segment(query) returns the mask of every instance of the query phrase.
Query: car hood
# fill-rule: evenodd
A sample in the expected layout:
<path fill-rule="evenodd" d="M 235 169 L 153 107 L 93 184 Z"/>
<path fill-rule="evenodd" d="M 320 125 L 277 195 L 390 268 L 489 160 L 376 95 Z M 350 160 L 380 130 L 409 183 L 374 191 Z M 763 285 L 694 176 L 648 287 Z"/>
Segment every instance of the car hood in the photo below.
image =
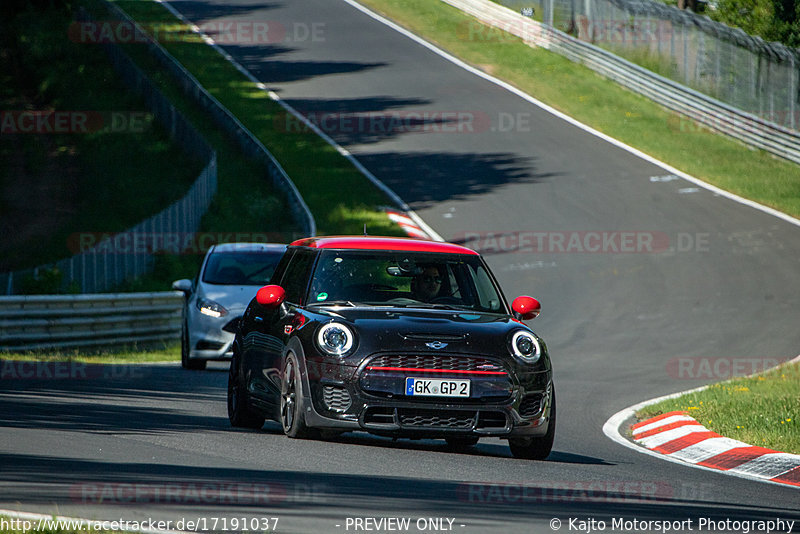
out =
<path fill-rule="evenodd" d="M 243 286 L 203 284 L 198 289 L 198 298 L 205 298 L 216 302 L 220 304 L 232 313 L 241 314 L 254 297 L 260 286 L 247 285 Z"/>
<path fill-rule="evenodd" d="M 415 351 L 437 351 L 473 353 L 489 353 L 498 351 L 498 343 L 504 343 L 510 331 L 521 328 L 528 329 L 526 325 L 506 315 L 459 310 L 403 308 L 326 307 L 315 310 L 319 313 L 318 321 L 326 322 L 332 319 L 339 319 L 354 326 L 361 345 L 371 352 L 389 349 Z"/>

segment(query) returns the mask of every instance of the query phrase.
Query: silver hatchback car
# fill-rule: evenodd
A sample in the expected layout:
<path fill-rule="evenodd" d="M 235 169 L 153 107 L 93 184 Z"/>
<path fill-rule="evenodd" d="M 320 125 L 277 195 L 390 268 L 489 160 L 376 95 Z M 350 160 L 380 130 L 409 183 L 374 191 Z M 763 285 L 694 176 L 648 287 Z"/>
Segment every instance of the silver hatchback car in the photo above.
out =
<path fill-rule="evenodd" d="M 182 292 L 186 295 L 183 312 L 181 343 L 182 366 L 187 369 L 198 370 L 204 369 L 208 360 L 229 360 L 232 354 L 231 347 L 241 316 L 259 288 L 269 283 L 271 277 L 286 248 L 284 244 L 242 243 L 229 243 L 210 247 L 195 280 L 184 279 L 173 282 L 172 288 Z"/>

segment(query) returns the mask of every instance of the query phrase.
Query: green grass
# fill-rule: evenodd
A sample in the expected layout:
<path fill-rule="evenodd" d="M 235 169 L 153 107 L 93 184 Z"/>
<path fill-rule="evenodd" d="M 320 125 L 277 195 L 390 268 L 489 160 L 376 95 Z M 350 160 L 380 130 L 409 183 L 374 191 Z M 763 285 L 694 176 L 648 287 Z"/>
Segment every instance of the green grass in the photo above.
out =
<path fill-rule="evenodd" d="M 226 234 L 237 234 L 260 239 L 264 236 L 272 242 L 287 242 L 302 236 L 286 205 L 281 192 L 275 190 L 263 166 L 245 155 L 233 139 L 215 125 L 209 114 L 184 93 L 172 75 L 163 68 L 141 44 L 123 45 L 124 50 L 147 76 L 197 130 L 217 152 L 218 164 L 218 193 L 201 222 L 200 232 L 208 232 L 222 240 Z M 156 255 L 153 273 L 128 281 L 116 289 L 122 291 L 156 291 L 169 289 L 171 281 L 181 278 L 192 278 L 196 273 L 205 251 L 195 254 L 191 250 L 181 255 Z M 99 2 L 88 0 L 84 4 L 98 20 L 108 20 L 109 16 Z"/>
<path fill-rule="evenodd" d="M 294 182 L 315 217 L 319 234 L 361 234 L 366 221 L 370 233 L 376 235 L 404 235 L 401 229 L 389 220 L 378 208 L 393 203 L 332 147 L 312 132 L 288 129 L 284 126 L 286 114 L 284 109 L 238 71 L 216 51 L 192 36 L 187 27 L 160 5 L 151 1 L 117 0 L 116 4 L 145 26 L 158 28 L 165 48 L 177 59 L 272 152 Z"/>
<path fill-rule="evenodd" d="M 518 38 L 508 35 L 500 39 L 467 38 L 463 29 L 476 20 L 442 2 L 435 0 L 361 0 L 364 4 L 464 60 L 516 86 L 540 100 L 586 124 L 698 178 L 724 189 L 795 216 L 800 216 L 800 166 L 777 158 L 763 151 L 751 149 L 727 137 L 713 133 L 598 75 L 587 68 L 543 49 L 529 47 Z"/>
<path fill-rule="evenodd" d="M 642 49 L 636 49 L 606 44 L 601 43 L 599 46 L 618 56 L 623 58 L 642 67 L 663 77 L 675 80 L 678 79 L 679 73 L 677 65 L 672 58 L 666 55 L 660 55 L 652 50 Z"/>
<path fill-rule="evenodd" d="M 703 390 L 646 407 L 637 413 L 637 417 L 645 419 L 673 411 L 685 411 L 706 427 L 722 435 L 750 444 L 789 453 L 800 454 L 800 370 L 800 364 L 787 364 L 758 376 L 736 379 L 713 385 Z"/>
<path fill-rule="evenodd" d="M 89 133 L 67 133 L 0 135 L 0 181 L 7 196 L 0 203 L 5 217 L 3 231 L 10 236 L 0 247 L 0 272 L 26 268 L 71 256 L 75 251 L 70 245 L 70 235 L 82 232 L 110 232 L 123 230 L 154 214 L 182 196 L 203 168 L 203 162 L 189 158 L 151 118 L 144 103 L 121 84 L 102 49 L 69 41 L 67 31 L 72 16 L 67 8 L 50 7 L 37 10 L 31 8 L 0 17 L 0 51 L 3 67 L 0 77 L 0 103 L 3 110 L 46 110 L 100 113 L 119 112 L 128 117 L 135 113 L 145 120 L 124 131 L 89 128 Z M 41 213 L 37 218 L 28 217 L 31 211 Z"/>
<path fill-rule="evenodd" d="M 171 342 L 157 346 L 151 345 L 146 348 L 141 348 L 133 346 L 114 349 L 105 348 L 95 351 L 83 349 L 52 351 L 6 352 L 0 352 L 0 363 L 4 360 L 15 361 L 68 362 L 75 362 L 99 364 L 120 364 L 166 362 L 180 362 L 180 344 Z"/>

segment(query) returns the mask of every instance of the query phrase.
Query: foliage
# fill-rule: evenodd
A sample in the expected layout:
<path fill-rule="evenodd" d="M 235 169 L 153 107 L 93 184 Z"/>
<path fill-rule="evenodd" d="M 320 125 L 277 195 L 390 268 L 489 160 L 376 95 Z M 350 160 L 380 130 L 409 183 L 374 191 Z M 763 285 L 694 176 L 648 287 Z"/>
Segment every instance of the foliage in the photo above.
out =
<path fill-rule="evenodd" d="M 715 9 L 709 9 L 705 12 L 713 19 L 741 29 L 749 34 L 759 36 L 768 41 L 780 42 L 793 47 L 800 47 L 800 3 L 795 4 L 795 0 L 717 0 Z"/>
<path fill-rule="evenodd" d="M 0 110 L 78 112 L 89 118 L 85 127 L 50 132 L 0 136 L 0 197 L 4 197 L 1 227 L 9 238 L 0 243 L 0 271 L 13 271 L 55 261 L 73 255 L 76 236 L 121 231 L 156 213 L 183 196 L 205 163 L 186 154 L 159 123 L 150 121 L 151 115 L 143 100 L 130 91 L 118 78 L 104 50 L 98 46 L 77 42 L 69 38 L 69 28 L 73 21 L 74 9 L 67 1 L 24 2 L 24 9 L 0 1 L 2 11 L 14 13 L 0 20 L 0 57 L 4 65 L 0 72 Z"/>
<path fill-rule="evenodd" d="M 20 292 L 25 295 L 40 294 L 56 294 L 61 293 L 61 288 L 63 276 L 61 271 L 56 266 L 49 268 L 40 269 L 34 274 L 25 276 L 20 284 Z"/>

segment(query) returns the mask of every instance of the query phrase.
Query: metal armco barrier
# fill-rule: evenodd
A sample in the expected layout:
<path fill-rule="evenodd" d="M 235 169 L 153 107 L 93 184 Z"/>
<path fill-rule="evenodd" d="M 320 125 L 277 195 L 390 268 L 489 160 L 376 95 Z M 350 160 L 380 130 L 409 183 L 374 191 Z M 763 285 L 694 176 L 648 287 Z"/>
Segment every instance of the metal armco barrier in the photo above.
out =
<path fill-rule="evenodd" d="M 149 109 L 169 134 L 171 139 L 185 151 L 205 163 L 203 170 L 184 196 L 158 213 L 119 233 L 124 235 L 187 234 L 196 232 L 217 190 L 217 155 L 198 131 L 184 117 L 123 51 L 117 44 L 105 43 L 105 47 L 111 62 L 124 84 L 133 92 L 141 96 Z M 0 294 L 14 295 L 27 278 L 35 278 L 43 271 L 57 271 L 61 277 L 61 291 L 68 290 L 72 286 L 82 293 L 98 293 L 107 291 L 127 280 L 151 272 L 156 250 L 130 250 L 128 254 L 111 248 L 107 243 L 101 243 L 65 259 L 32 268 L 6 273 L 0 273 Z"/>
<path fill-rule="evenodd" d="M 142 95 L 148 106 L 176 142 L 187 151 L 209 162 L 184 197 L 158 214 L 118 234 L 132 236 L 181 235 L 195 233 L 217 190 L 217 155 L 202 137 L 124 52 L 119 46 L 113 43 L 104 43 L 107 53 L 126 85 Z M 296 187 L 279 163 L 263 144 L 228 110 L 201 85 L 197 79 L 123 11 L 112 4 L 106 3 L 108 10 L 134 28 L 136 41 L 146 42 L 151 53 L 176 79 L 185 93 L 211 114 L 215 121 L 237 140 L 243 151 L 264 165 L 266 173 L 276 189 L 284 193 L 291 212 L 303 236 L 316 236 L 316 227 L 314 218 Z M 113 236 L 91 249 L 59 261 L 29 269 L 0 274 L 0 294 L 11 295 L 18 291 L 15 286 L 29 277 L 35 277 L 42 271 L 55 270 L 63 276 L 62 290 L 70 290 L 70 283 L 83 293 L 96 293 L 109 290 L 124 281 L 152 271 L 155 250 L 137 250 L 135 246 L 130 252 L 116 250 L 109 244 Z"/>
<path fill-rule="evenodd" d="M 294 183 L 274 156 L 261 141 L 242 124 L 226 107 L 207 91 L 197 79 L 174 57 L 159 43 L 143 30 L 140 25 L 118 6 L 105 1 L 106 6 L 111 13 L 134 28 L 136 39 L 145 43 L 154 58 L 173 74 L 184 92 L 211 114 L 215 122 L 236 140 L 243 152 L 265 165 L 270 179 L 276 188 L 285 194 L 288 205 L 297 225 L 301 228 L 303 235 L 314 236 L 317 230 L 314 217 Z"/>
<path fill-rule="evenodd" d="M 79 348 L 94 348 L 180 340 L 183 294 L 179 292 L 155 292 L 150 293 L 39 296 L 22 296 L 0 297 L 0 351 L 26 351 L 48 349 Z"/>
<path fill-rule="evenodd" d="M 525 42 L 553 51 L 587 67 L 631 90 L 645 96 L 667 108 L 687 116 L 712 130 L 728 135 L 745 143 L 796 163 L 800 163 L 800 132 L 772 123 L 649 71 L 596 46 L 579 40 L 565 33 L 488 0 L 441 0 L 487 24 L 491 25 L 522 38 Z"/>

